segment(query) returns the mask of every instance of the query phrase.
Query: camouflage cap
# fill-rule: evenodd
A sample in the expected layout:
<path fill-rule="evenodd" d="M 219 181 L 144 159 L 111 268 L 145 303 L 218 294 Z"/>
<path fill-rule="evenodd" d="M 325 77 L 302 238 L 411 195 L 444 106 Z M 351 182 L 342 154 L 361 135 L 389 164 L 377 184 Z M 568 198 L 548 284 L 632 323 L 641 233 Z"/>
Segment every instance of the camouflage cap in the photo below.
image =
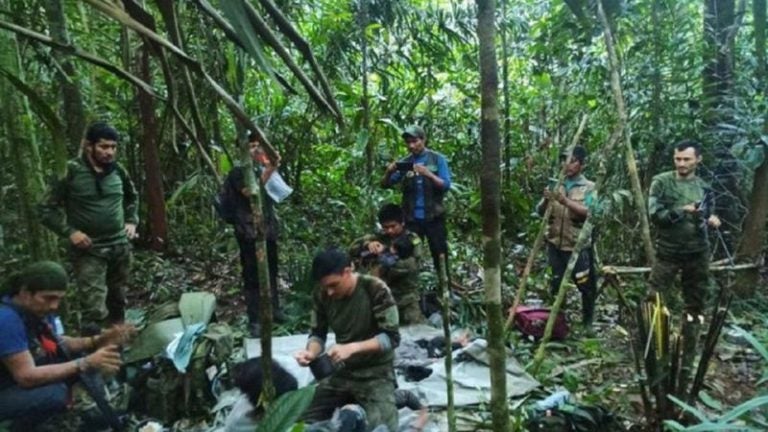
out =
<path fill-rule="evenodd" d="M 402 138 L 406 138 L 411 137 L 425 139 L 426 137 L 424 130 L 420 126 L 416 125 L 410 125 L 405 128 L 402 133 Z"/>

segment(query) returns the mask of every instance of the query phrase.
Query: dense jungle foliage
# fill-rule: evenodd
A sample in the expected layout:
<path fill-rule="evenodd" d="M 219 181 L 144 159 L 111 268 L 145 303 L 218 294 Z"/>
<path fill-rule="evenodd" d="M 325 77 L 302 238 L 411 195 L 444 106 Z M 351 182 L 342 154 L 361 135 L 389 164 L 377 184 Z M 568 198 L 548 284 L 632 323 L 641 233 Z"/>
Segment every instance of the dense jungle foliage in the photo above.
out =
<path fill-rule="evenodd" d="M 329 244 L 347 245 L 351 240 L 374 229 L 376 209 L 383 203 L 400 201 L 400 192 L 378 187 L 386 165 L 406 153 L 400 130 L 414 122 L 426 128 L 429 147 L 447 156 L 454 182 L 446 203 L 454 281 L 465 289 L 456 311 L 459 323 L 484 335 L 481 179 L 482 175 L 480 73 L 475 2 L 439 0 L 224 0 L 218 1 L 0 0 L 0 86 L 2 120 L 0 147 L 0 268 L 4 274 L 35 258 L 65 256 L 65 246 L 39 225 L 36 209 L 48 181 L 61 173 L 66 160 L 77 155 L 84 128 L 91 120 L 109 120 L 122 134 L 118 155 L 139 187 L 141 221 L 131 298 L 139 305 L 171 298 L 188 289 L 212 289 L 225 298 L 239 297 L 237 247 L 230 227 L 218 219 L 210 203 L 222 176 L 240 161 L 246 131 L 257 125 L 282 157 L 281 174 L 296 191 L 277 209 L 281 222 L 280 275 L 289 313 L 299 316 L 308 306 L 307 264 L 315 250 Z M 602 0 L 618 55 L 626 119 L 617 107 L 603 25 L 594 0 L 498 0 L 495 6 L 501 136 L 501 219 L 503 304 L 509 306 L 541 222 L 533 210 L 547 184 L 559 174 L 558 154 L 570 143 L 584 114 L 589 116 L 580 141 L 590 152 L 587 177 L 604 176 L 599 215 L 595 215 L 599 264 L 645 267 L 641 213 L 633 189 L 627 151 L 635 156 L 642 191 L 646 196 L 652 175 L 672 168 L 671 145 L 684 138 L 699 138 L 705 147 L 702 176 L 712 183 L 725 224 L 721 238 L 713 240 L 715 260 L 737 257 L 739 262 L 760 262 L 765 249 L 766 189 L 766 100 L 765 0 Z M 753 304 L 744 304 L 745 321 L 759 341 L 768 341 L 765 312 Z M 607 386 L 585 390 L 574 373 L 564 372 L 566 385 L 596 400 L 612 398 Z M 534 266 L 530 290 L 544 296 L 547 274 L 543 253 Z M 758 276 L 734 288 L 761 301 L 766 282 Z M 588 358 L 600 356 L 599 339 L 588 339 L 573 349 Z M 617 315 L 615 293 L 607 288 L 599 301 L 604 314 Z M 644 292 L 642 277 L 628 278 L 625 287 L 631 298 Z M 750 381 L 751 390 L 723 403 L 734 405 L 766 390 Z M 635 420 L 642 414 L 625 398 L 620 413 Z M 606 151 L 621 123 L 626 142 Z M 296 319 L 278 331 L 305 331 L 306 322 Z M 551 356 L 545 369 L 551 372 L 568 354 Z M 624 373 L 616 380 L 633 385 L 627 358 Z M 437 279 L 427 272 L 424 285 L 434 288 Z"/>

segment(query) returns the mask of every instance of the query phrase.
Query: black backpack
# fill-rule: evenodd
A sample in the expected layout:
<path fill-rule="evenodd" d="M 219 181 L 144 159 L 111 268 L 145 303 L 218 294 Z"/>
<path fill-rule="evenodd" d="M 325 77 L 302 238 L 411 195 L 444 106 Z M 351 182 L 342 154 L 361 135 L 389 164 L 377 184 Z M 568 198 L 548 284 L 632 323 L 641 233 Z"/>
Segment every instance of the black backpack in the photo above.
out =
<path fill-rule="evenodd" d="M 236 221 L 236 191 L 232 184 L 231 176 L 227 176 L 227 177 L 220 187 L 218 192 L 213 196 L 212 203 L 219 217 L 225 222 L 229 224 L 234 224 Z"/>

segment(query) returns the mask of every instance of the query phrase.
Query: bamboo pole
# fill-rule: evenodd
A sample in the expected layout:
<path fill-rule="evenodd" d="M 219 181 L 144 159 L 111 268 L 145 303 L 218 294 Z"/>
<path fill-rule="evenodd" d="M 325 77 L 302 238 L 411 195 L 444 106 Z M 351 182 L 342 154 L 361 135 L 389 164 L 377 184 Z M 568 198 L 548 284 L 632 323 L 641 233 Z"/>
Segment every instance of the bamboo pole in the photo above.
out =
<path fill-rule="evenodd" d="M 638 173 L 637 165 L 631 141 L 631 133 L 628 123 L 629 122 L 622 90 L 619 71 L 620 66 L 613 41 L 611 29 L 603 8 L 602 0 L 598 0 L 597 4 L 599 18 L 604 29 L 604 34 L 610 69 L 610 79 L 620 127 L 622 131 L 626 162 L 631 184 L 635 206 L 640 216 L 642 240 L 648 264 L 653 264 L 655 255 L 650 233 L 650 229 L 644 196 Z"/>
<path fill-rule="evenodd" d="M 451 306 L 450 289 L 447 282 L 446 262 L 446 258 L 444 254 L 440 254 L 439 259 L 439 267 L 438 272 L 442 311 L 442 322 L 446 349 L 444 360 L 446 375 L 447 410 L 448 432 L 456 432 L 456 419 L 454 397 L 454 389 L 452 373 L 452 344 L 450 323 L 451 317 Z"/>
<path fill-rule="evenodd" d="M 613 266 L 603 266 L 600 272 L 604 275 L 640 274 L 651 273 L 652 267 Z M 757 264 L 753 263 L 748 263 L 729 265 L 717 265 L 713 263 L 709 267 L 709 271 L 713 272 L 734 271 L 749 270 L 758 268 Z"/>

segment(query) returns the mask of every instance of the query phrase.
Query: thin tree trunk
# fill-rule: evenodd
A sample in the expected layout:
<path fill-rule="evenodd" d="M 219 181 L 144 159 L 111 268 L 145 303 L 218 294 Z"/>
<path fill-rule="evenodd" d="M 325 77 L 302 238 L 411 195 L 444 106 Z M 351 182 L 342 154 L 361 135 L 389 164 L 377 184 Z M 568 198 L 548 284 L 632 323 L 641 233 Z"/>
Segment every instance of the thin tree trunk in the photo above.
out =
<path fill-rule="evenodd" d="M 251 195 L 252 216 L 256 232 L 255 247 L 255 253 L 258 272 L 260 301 L 259 308 L 259 314 L 261 329 L 260 337 L 263 377 L 263 399 L 268 405 L 275 399 L 275 390 L 271 373 L 272 351 L 272 329 L 273 317 L 269 269 L 267 258 L 263 209 L 264 187 L 254 174 L 253 163 L 250 155 L 248 142 L 244 139 L 241 161 L 245 175 L 244 180 L 249 190 L 254 191 Z"/>
<path fill-rule="evenodd" d="M 651 21 L 653 40 L 653 63 L 651 104 L 652 144 L 652 150 L 648 158 L 644 177 L 643 190 L 647 190 L 655 173 L 652 167 L 662 166 L 662 162 L 666 156 L 665 151 L 664 139 L 662 131 L 662 118 L 663 114 L 662 93 L 663 87 L 661 70 L 663 66 L 661 30 L 661 19 L 660 14 L 661 4 L 661 0 L 653 0 L 651 12 Z"/>
<path fill-rule="evenodd" d="M 626 108 L 621 86 L 619 71 L 621 67 L 615 50 L 611 28 L 604 11 L 602 0 L 597 2 L 599 18 L 604 29 L 604 35 L 610 67 L 610 80 L 618 115 L 619 127 L 622 128 L 626 163 L 630 180 L 635 206 L 640 217 L 641 227 L 641 235 L 647 262 L 653 264 L 655 257 L 650 231 L 649 221 L 644 197 L 638 173 L 637 165 L 631 141 L 631 135 Z"/>
<path fill-rule="evenodd" d="M 534 376 L 538 375 L 546 351 L 546 347 L 551 337 L 556 319 L 564 302 L 569 287 L 571 282 L 569 277 L 563 277 L 561 282 L 544 331 L 544 335 L 539 342 L 538 348 L 534 357 L 531 368 L 531 372 Z M 581 250 L 585 248 L 590 240 L 593 228 L 591 218 L 588 216 L 581 229 L 566 268 L 563 274 L 568 276 L 572 273 Z"/>
<path fill-rule="evenodd" d="M 502 58 L 502 78 L 503 100 L 503 145 L 504 153 L 503 157 L 505 169 L 503 184 L 511 186 L 512 178 L 512 166 L 511 161 L 512 155 L 510 110 L 511 102 L 509 84 L 509 56 L 507 38 L 507 31 L 508 27 L 507 16 L 507 12 L 508 0 L 500 0 L 502 21 L 501 30 Z"/>
<path fill-rule="evenodd" d="M 141 146 L 144 165 L 146 201 L 148 210 L 149 246 L 153 251 L 164 251 L 168 244 L 168 231 L 164 193 L 158 147 L 158 134 L 154 100 L 151 95 L 141 91 L 137 91 L 137 96 L 139 108 L 139 114 L 141 121 Z M 138 55 L 138 75 L 146 82 L 151 84 L 152 76 L 150 65 L 149 42 L 145 41 Z"/>
<path fill-rule="evenodd" d="M 445 254 L 440 254 L 438 271 L 441 302 L 442 310 L 441 309 L 444 338 L 447 345 L 451 340 L 451 289 L 447 274 L 447 263 Z M 447 400 L 446 407 L 446 413 L 448 424 L 448 432 L 456 432 L 456 419 L 454 397 L 453 364 L 453 355 L 448 349 L 444 358 Z"/>
<path fill-rule="evenodd" d="M 18 193 L 18 218 L 25 232 L 24 237 L 27 241 L 30 256 L 35 260 L 55 258 L 55 246 L 50 236 L 44 231 L 36 210 L 37 203 L 41 201 L 45 188 L 42 175 L 42 167 L 37 138 L 31 123 L 33 117 L 26 102 L 6 79 L 0 78 L 0 96 L 2 100 L 2 125 L 9 148 L 15 182 Z M 6 32 L 0 32 L 0 65 L 18 77 L 23 77 L 23 70 L 16 37 Z M 7 5 L 0 3 L 4 9 Z"/>
<path fill-rule="evenodd" d="M 78 153 L 82 136 L 85 129 L 86 120 L 83 100 L 79 85 L 79 81 L 75 67 L 68 57 L 57 50 L 53 50 L 51 54 L 61 67 L 56 69 L 55 75 L 62 98 L 61 114 L 64 120 L 65 131 L 63 135 L 53 130 L 52 137 L 54 160 L 54 168 L 57 175 L 64 175 L 68 154 L 74 155 Z M 68 34 L 66 19 L 61 0 L 48 0 L 45 7 L 51 38 L 55 41 L 68 46 L 71 42 Z"/>
<path fill-rule="evenodd" d="M 501 264 L 500 207 L 500 184 L 501 142 L 497 96 L 498 92 L 498 76 L 495 46 L 495 0 L 476 0 L 478 8 L 478 17 L 477 32 L 479 44 L 479 57 L 481 84 L 481 144 L 482 148 L 481 197 L 484 264 L 484 279 L 486 308 L 488 319 L 488 349 L 490 364 L 491 386 L 491 409 L 493 429 L 497 431 L 509 431 L 509 419 L 507 399 L 505 334 L 501 301 Z"/>
<path fill-rule="evenodd" d="M 367 139 L 365 147 L 365 155 L 366 179 L 371 180 L 374 168 L 374 141 L 371 136 L 370 123 L 370 112 L 368 88 L 368 48 L 366 31 L 369 19 L 368 10 L 368 0 L 359 0 L 359 8 L 360 8 L 358 20 L 362 62 L 361 67 L 361 74 L 362 96 L 361 100 L 362 118 L 362 129 L 367 133 Z"/>
<path fill-rule="evenodd" d="M 192 117 L 195 127 L 195 135 L 200 142 L 203 143 L 203 148 L 209 151 L 210 142 L 208 138 L 207 130 L 202 120 L 195 89 L 189 69 L 185 64 L 181 63 L 182 75 L 190 106 Z M 168 0 L 159 0 L 157 2 L 170 38 L 172 43 L 184 50 L 185 48 L 174 5 L 172 1 Z"/>

